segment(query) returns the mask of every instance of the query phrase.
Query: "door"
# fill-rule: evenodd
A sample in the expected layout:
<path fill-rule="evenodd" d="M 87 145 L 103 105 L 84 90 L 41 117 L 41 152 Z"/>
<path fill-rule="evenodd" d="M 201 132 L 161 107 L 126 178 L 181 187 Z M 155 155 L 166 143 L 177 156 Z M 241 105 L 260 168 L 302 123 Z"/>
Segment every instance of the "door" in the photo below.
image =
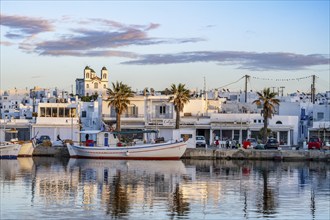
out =
<path fill-rule="evenodd" d="M 109 146 L 109 138 L 108 133 L 105 133 L 104 136 L 104 146 Z"/>

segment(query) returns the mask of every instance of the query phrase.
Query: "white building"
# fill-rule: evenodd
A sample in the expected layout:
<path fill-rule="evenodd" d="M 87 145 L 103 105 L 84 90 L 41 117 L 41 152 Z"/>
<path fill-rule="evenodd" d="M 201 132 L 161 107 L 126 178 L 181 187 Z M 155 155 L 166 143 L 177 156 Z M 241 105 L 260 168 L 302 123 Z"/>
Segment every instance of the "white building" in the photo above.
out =
<path fill-rule="evenodd" d="M 20 107 L 23 105 L 29 105 L 29 92 L 27 89 L 23 90 L 19 90 L 15 88 L 16 89 L 12 89 L 1 92 L 0 97 L 0 118 L 17 118 L 15 119 L 21 118 L 20 111 Z"/>
<path fill-rule="evenodd" d="M 69 139 L 75 141 L 79 141 L 79 134 L 80 128 L 79 113 L 80 111 L 78 103 L 39 103 L 38 108 L 38 115 L 36 119 L 36 123 L 32 125 L 32 136 L 40 137 L 42 135 L 49 135 L 52 141 L 56 140 L 58 135 L 59 135 L 62 140 Z"/>
<path fill-rule="evenodd" d="M 131 104 L 127 112 L 122 115 L 121 120 L 121 129 L 155 129 L 159 130 L 159 135 L 167 139 L 177 139 L 187 135 L 193 140 L 195 140 L 196 135 L 204 135 L 208 144 L 212 144 L 215 139 L 226 140 L 226 139 L 235 140 L 241 143 L 248 137 L 257 137 L 261 128 L 263 127 L 263 118 L 260 113 L 219 113 L 216 109 L 210 111 L 210 100 L 202 98 L 191 99 L 189 103 L 184 106 L 184 111 L 180 113 L 180 130 L 175 132 L 175 118 L 176 116 L 173 104 L 168 102 L 169 96 L 164 95 L 156 96 L 136 96 L 131 99 Z M 298 133 L 299 116 L 285 116 L 275 115 L 269 122 L 269 127 L 272 131 L 272 136 L 278 139 L 281 145 L 297 145 Z M 116 124 L 116 114 L 113 108 L 108 106 L 106 101 L 103 101 L 102 108 L 102 117 L 105 122 L 109 124 Z M 213 101 L 213 106 L 218 106 L 221 110 L 221 100 Z M 194 141 L 188 146 L 194 147 Z"/>
<path fill-rule="evenodd" d="M 78 79 L 76 79 L 76 94 L 80 96 L 90 96 L 96 94 L 104 96 L 106 95 L 106 91 L 108 87 L 108 71 L 105 66 L 101 69 L 100 77 L 96 76 L 96 74 L 94 70 L 87 66 L 86 66 L 84 70 L 84 78 Z"/>

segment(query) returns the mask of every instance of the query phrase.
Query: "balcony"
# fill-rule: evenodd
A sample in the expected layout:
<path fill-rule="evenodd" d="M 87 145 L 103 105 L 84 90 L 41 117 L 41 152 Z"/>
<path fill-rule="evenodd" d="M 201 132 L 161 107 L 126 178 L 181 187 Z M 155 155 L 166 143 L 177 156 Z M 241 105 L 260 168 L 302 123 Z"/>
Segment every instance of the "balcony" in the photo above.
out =
<path fill-rule="evenodd" d="M 121 115 L 121 118 L 144 118 L 144 114 L 127 114 L 125 113 Z M 105 118 L 116 118 L 116 114 L 115 113 L 113 114 L 102 114 L 102 117 Z"/>
<path fill-rule="evenodd" d="M 173 115 L 172 113 L 162 114 L 156 113 L 152 113 L 151 115 L 151 119 L 173 119 Z"/>

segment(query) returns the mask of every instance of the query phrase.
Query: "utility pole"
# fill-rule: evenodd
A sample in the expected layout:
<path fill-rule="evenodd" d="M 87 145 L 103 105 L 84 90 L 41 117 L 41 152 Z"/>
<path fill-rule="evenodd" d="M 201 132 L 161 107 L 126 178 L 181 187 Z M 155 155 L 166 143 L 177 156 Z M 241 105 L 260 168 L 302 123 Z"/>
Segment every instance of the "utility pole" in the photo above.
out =
<path fill-rule="evenodd" d="M 247 103 L 247 83 L 250 76 L 249 75 L 245 75 L 245 103 Z"/>
<path fill-rule="evenodd" d="M 314 75 L 312 75 L 312 79 L 311 92 L 311 101 L 314 105 L 315 103 L 315 80 L 316 76 Z"/>
<path fill-rule="evenodd" d="M 204 87 L 203 90 L 204 88 L 203 94 L 204 92 L 204 98 L 206 98 L 206 79 L 204 75 Z"/>
<path fill-rule="evenodd" d="M 281 96 L 283 96 L 283 92 L 285 87 L 283 86 L 279 87 L 281 88 Z"/>

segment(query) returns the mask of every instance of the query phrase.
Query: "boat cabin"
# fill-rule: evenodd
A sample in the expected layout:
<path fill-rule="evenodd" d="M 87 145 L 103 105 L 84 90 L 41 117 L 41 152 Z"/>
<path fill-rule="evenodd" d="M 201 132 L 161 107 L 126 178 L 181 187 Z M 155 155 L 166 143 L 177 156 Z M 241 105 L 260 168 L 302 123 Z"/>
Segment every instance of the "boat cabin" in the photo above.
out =
<path fill-rule="evenodd" d="M 82 145 L 87 146 L 121 146 L 122 142 L 118 140 L 118 136 L 120 135 L 121 136 L 121 140 L 126 144 L 124 145 L 132 145 L 152 142 L 151 140 L 156 143 L 159 138 L 156 138 L 156 134 L 159 132 L 155 130 L 149 130 L 127 131 L 115 132 L 117 131 L 112 132 L 96 130 L 90 130 L 88 131 L 80 131 L 80 140 L 82 140 Z M 164 141 L 163 138 L 162 141 Z"/>

